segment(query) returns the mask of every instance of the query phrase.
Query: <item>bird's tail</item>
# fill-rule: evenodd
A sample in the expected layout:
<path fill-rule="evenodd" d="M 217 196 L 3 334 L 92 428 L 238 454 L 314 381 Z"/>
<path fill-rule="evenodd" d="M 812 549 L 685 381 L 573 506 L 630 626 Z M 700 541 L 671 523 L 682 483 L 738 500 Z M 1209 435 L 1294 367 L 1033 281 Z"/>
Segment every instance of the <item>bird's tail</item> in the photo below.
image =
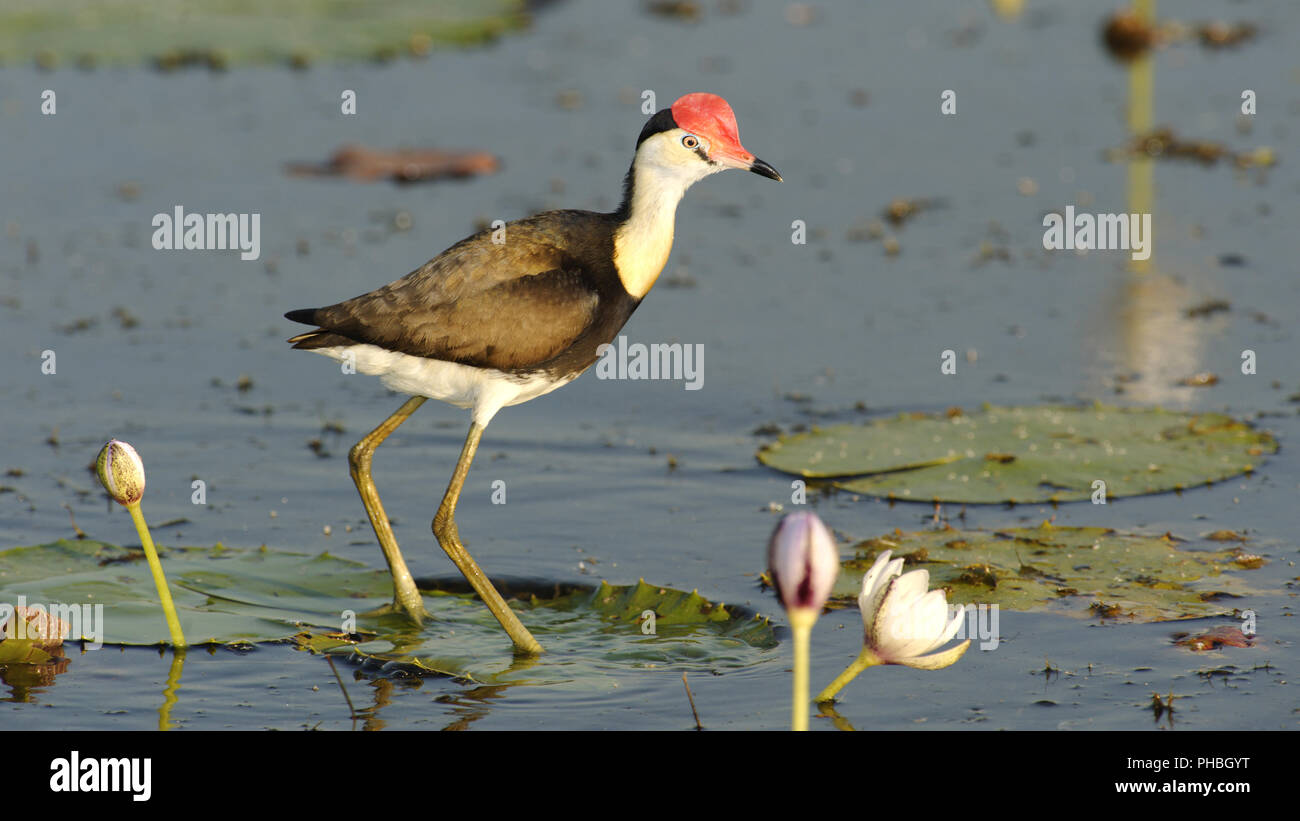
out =
<path fill-rule="evenodd" d="M 303 349 L 307 350 L 356 344 L 354 340 L 318 327 L 317 329 L 291 337 L 287 341 L 296 349 Z M 293 321 L 314 326 L 320 309 L 300 309 L 286 313 L 285 317 Z"/>

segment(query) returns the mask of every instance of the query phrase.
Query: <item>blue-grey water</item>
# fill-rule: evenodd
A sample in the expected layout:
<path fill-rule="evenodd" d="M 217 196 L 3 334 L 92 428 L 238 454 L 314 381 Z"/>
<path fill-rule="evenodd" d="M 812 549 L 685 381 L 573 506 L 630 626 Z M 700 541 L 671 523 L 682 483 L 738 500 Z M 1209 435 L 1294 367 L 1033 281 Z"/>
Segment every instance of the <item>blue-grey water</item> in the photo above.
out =
<path fill-rule="evenodd" d="M 486 48 L 391 64 L 159 74 L 147 69 L 0 70 L 0 413 L 3 423 L 0 500 L 0 548 L 71 537 L 70 512 L 93 539 L 135 543 L 127 514 L 107 507 L 87 464 L 111 435 L 134 443 L 148 466 L 148 519 L 189 521 L 154 533 L 160 544 L 215 544 L 333 553 L 382 566 L 346 467 L 347 448 L 401 403 L 372 377 L 342 375 L 335 362 L 288 349 L 286 310 L 332 303 L 397 279 L 489 219 L 513 219 L 549 207 L 613 208 L 641 124 L 641 91 L 654 90 L 661 108 L 686 91 L 716 91 L 734 105 L 746 147 L 781 170 L 784 184 L 734 172 L 702 181 L 681 204 L 673 255 L 662 280 L 625 328 L 630 341 L 703 344 L 705 386 L 583 378 L 550 396 L 501 413 L 488 429 L 457 516 L 466 542 L 489 574 L 671 585 L 784 618 L 756 581 L 775 516 L 768 503 L 790 503 L 790 480 L 755 464 L 756 428 L 854 420 L 915 409 L 1098 399 L 1227 412 L 1259 422 L 1283 444 L 1253 475 L 1213 487 L 1107 504 L 968 508 L 965 525 L 993 528 L 1043 521 L 1192 536 L 1218 529 L 1245 530 L 1269 563 L 1257 572 L 1258 644 L 1200 654 L 1172 646 L 1169 636 L 1187 625 L 1105 625 L 1050 615 L 1002 613 L 1002 644 L 940 672 L 872 669 L 846 690 L 838 713 L 856 728 L 1296 729 L 1296 501 L 1297 369 L 1296 135 L 1300 125 L 1300 6 L 1244 3 L 1229 10 L 1262 26 L 1260 40 L 1226 53 L 1173 44 L 1156 56 L 1155 122 L 1236 148 L 1273 147 L 1281 164 L 1262 175 L 1165 161 L 1155 166 L 1155 270 L 1135 292 L 1121 252 L 1044 252 L 1041 215 L 1055 209 L 1126 212 L 1126 169 L 1102 153 L 1125 142 L 1126 75 L 1097 43 L 1105 5 L 1031 1 L 1019 21 L 1002 22 L 983 4 L 825 2 L 806 27 L 788 23 L 783 4 L 756 2 L 734 15 L 708 5 L 698 25 L 651 16 L 634 4 L 570 1 L 537 13 L 534 26 Z M 627 668 L 604 691 L 524 686 L 488 694 L 445 679 L 390 681 L 337 665 L 360 719 L 354 720 L 325 659 L 266 645 L 246 654 L 190 652 L 170 719 L 183 728 L 692 728 L 679 672 Z M 147 649 L 76 652 L 54 685 L 0 691 L 2 727 L 155 728 L 170 661 Z M 469 422 L 465 412 L 430 402 L 378 452 L 374 475 L 416 576 L 452 572 L 428 527 Z M 285 162 L 320 160 L 344 143 L 481 148 L 503 159 L 499 175 L 407 187 L 286 176 Z M 781 728 L 789 720 L 788 642 L 751 668 L 690 680 L 706 728 Z M 180 203 L 190 212 L 260 212 L 262 256 L 152 250 L 150 219 Z M 932 509 L 840 496 L 814 499 L 815 510 L 846 538 L 926 526 Z M 813 635 L 813 686 L 829 681 L 857 652 L 861 623 L 852 609 L 825 616 Z M 849 236 L 897 196 L 942 201 L 898 229 L 899 254 Z M 1223 15 L 1220 3 L 1188 2 L 1160 9 L 1193 22 Z M 1240 92 L 1251 88 L 1260 102 L 1249 134 L 1238 131 Z M 1180 696 L 1172 725 L 1147 709 L 1154 691 Z M 1174 388 L 1173 381 L 1201 370 L 1220 375 L 1212 388 Z M 1232 310 L 1192 321 L 1181 310 L 1217 298 Z M 358 116 L 339 115 L 341 90 L 357 91 Z M 958 374 L 940 374 L 942 350 L 959 351 Z M 1145 377 L 1117 396 L 1114 376 L 1136 371 Z M 57 91 L 57 115 L 38 113 L 45 88 Z M 975 265 L 983 241 L 1009 256 Z M 1240 374 L 1242 350 L 1256 351 L 1258 373 Z M 190 504 L 193 479 L 207 483 L 207 505 Z M 956 91 L 957 114 L 939 113 L 943 90 Z M 506 482 L 508 504 L 491 504 L 492 481 Z M 56 351 L 57 374 L 41 374 L 42 351 Z M 807 224 L 808 243 L 790 242 L 794 220 Z M 121 306 L 139 321 L 128 329 L 112 312 Z"/>

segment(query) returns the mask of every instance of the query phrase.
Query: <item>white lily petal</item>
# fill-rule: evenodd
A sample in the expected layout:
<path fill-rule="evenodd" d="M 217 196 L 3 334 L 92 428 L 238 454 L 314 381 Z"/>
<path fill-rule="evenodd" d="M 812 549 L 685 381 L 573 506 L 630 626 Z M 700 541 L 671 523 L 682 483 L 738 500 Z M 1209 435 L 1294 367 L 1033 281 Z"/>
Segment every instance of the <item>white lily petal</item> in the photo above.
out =
<path fill-rule="evenodd" d="M 897 619 L 888 629 L 893 640 L 889 653 L 894 660 L 910 658 L 921 655 L 933 648 L 935 640 L 947 626 L 948 619 L 946 604 L 942 590 L 934 590 L 913 601 L 907 609 L 899 612 Z"/>
<path fill-rule="evenodd" d="M 882 601 L 869 636 L 880 655 L 891 660 L 904 657 L 901 653 L 908 641 L 908 623 L 913 605 L 928 585 L 928 573 L 923 570 L 910 572 L 892 580 Z"/>
<path fill-rule="evenodd" d="M 951 640 L 964 623 L 966 612 L 961 607 L 951 614 L 943 589 L 929 590 L 929 574 L 924 568 L 895 576 L 902 568 L 902 559 L 894 559 L 885 564 L 883 556 L 878 558 L 864 578 L 863 590 L 859 597 L 859 605 L 863 612 L 867 647 L 880 661 L 921 669 L 940 669 L 956 662 L 971 644 L 969 639 L 947 650 L 933 652 Z"/>
<path fill-rule="evenodd" d="M 972 640 L 968 639 L 946 651 L 894 662 L 901 665 L 917 669 L 932 670 L 942 669 L 953 664 L 961 657 L 971 644 Z"/>
<path fill-rule="evenodd" d="M 867 645 L 883 658 L 886 656 L 886 648 L 888 644 L 888 637 L 884 627 L 888 620 L 888 614 L 898 607 L 892 595 L 900 577 L 894 577 L 889 579 L 879 593 L 877 599 L 878 603 L 872 619 L 865 624 Z"/>
<path fill-rule="evenodd" d="M 916 639 L 925 642 L 924 646 L 917 650 L 913 655 L 921 655 L 935 647 L 934 642 L 949 626 L 949 616 L 945 593 L 940 588 L 927 593 L 914 608 L 914 626 Z"/>
<path fill-rule="evenodd" d="M 959 606 L 950 618 L 948 614 L 948 601 L 944 595 L 944 623 L 940 630 L 935 630 L 935 640 L 927 647 L 917 652 L 918 656 L 937 650 L 952 639 L 966 622 L 966 609 Z M 931 593 L 943 594 L 942 590 L 936 590 Z"/>
<path fill-rule="evenodd" d="M 900 576 L 898 585 L 896 585 L 894 594 L 906 602 L 910 602 L 924 595 L 929 590 L 929 575 L 927 570 L 923 569 L 911 571 Z"/>
<path fill-rule="evenodd" d="M 964 608 L 958 608 L 951 618 L 947 623 L 942 632 L 933 644 L 929 647 L 922 651 L 922 654 L 936 650 L 952 639 L 966 621 L 966 612 Z M 945 600 L 945 608 L 948 606 Z"/>
<path fill-rule="evenodd" d="M 858 602 L 864 625 L 864 629 L 868 634 L 889 581 L 900 573 L 903 565 L 903 559 L 890 560 L 890 550 L 880 554 L 864 578 L 862 590 L 858 598 Z"/>
<path fill-rule="evenodd" d="M 882 579 L 885 567 L 889 562 L 891 551 L 886 550 L 879 554 L 871 567 L 863 577 L 861 592 L 859 596 L 859 605 L 863 607 L 864 601 L 869 601 L 871 594 L 876 591 L 877 583 Z"/>

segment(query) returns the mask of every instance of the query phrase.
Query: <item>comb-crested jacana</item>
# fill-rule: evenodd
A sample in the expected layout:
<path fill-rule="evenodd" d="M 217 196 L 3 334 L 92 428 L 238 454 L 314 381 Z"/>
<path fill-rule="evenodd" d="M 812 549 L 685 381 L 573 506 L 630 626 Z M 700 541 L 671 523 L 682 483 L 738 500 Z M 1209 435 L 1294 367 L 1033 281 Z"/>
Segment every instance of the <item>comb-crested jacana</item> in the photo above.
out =
<path fill-rule="evenodd" d="M 719 95 L 692 92 L 653 116 L 641 130 L 619 208 L 611 213 L 570 210 L 551 211 L 506 224 L 504 241 L 491 229 L 462 240 L 406 276 L 379 289 L 328 307 L 290 311 L 285 317 L 318 328 L 290 339 L 293 346 L 353 364 L 358 372 L 379 375 L 390 389 L 412 395 L 397 411 L 357 443 L 348 454 L 351 472 L 394 579 L 394 608 L 419 622 L 427 615 L 420 594 L 400 552 L 370 473 L 374 450 L 429 397 L 472 410 L 472 421 L 461 454 L 432 524 L 435 537 L 510 636 L 518 652 L 539 653 L 541 648 L 465 549 L 457 531 L 455 509 L 484 428 L 502 407 L 523 403 L 572 381 L 596 362 L 600 345 L 612 342 L 659 276 L 672 248 L 676 208 L 685 191 L 699 179 L 729 168 L 743 169 L 780 181 L 778 172 L 741 146 L 733 110 Z"/>

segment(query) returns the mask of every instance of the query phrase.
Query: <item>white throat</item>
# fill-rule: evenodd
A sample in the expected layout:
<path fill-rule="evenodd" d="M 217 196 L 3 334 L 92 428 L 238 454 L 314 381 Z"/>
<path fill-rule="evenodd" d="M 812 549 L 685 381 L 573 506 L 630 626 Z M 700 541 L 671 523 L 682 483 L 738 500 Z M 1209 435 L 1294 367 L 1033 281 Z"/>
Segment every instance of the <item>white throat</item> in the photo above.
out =
<path fill-rule="evenodd" d="M 625 290 L 639 300 L 651 289 L 666 263 L 672 248 L 676 208 L 686 190 L 697 180 L 724 169 L 720 166 L 706 164 L 694 155 L 683 156 L 673 149 L 675 141 L 665 135 L 657 135 L 642 142 L 633 165 L 633 189 L 629 218 L 614 234 L 614 264 Z"/>

